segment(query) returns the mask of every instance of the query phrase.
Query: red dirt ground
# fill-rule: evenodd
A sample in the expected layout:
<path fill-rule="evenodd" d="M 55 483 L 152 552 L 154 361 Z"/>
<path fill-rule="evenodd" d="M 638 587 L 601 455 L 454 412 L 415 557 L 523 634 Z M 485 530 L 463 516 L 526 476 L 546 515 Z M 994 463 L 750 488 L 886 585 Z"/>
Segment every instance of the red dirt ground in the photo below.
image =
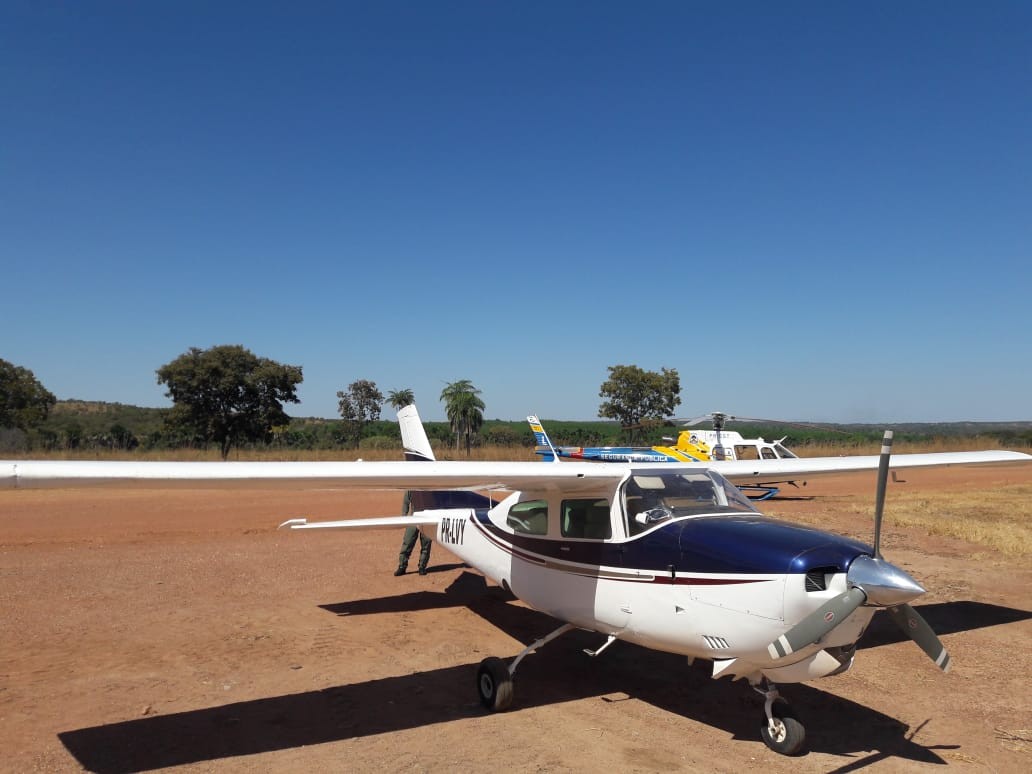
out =
<path fill-rule="evenodd" d="M 553 621 L 512 601 L 435 545 L 429 576 L 392 577 L 401 532 L 291 533 L 274 529 L 285 518 L 302 515 L 315 519 L 395 514 L 401 496 L 381 493 L 245 491 L 21 490 L 0 492 L 0 770 L 124 772 L 179 767 L 187 771 L 398 771 L 537 772 L 624 771 L 899 771 L 1024 772 L 1032 770 L 1032 571 L 1027 562 L 989 554 L 966 542 L 888 527 L 884 545 L 888 558 L 911 572 L 931 590 L 917 605 L 951 650 L 955 670 L 944 676 L 879 612 L 848 674 L 782 689 L 808 728 L 808 753 L 792 760 L 773 754 L 758 740 L 763 702 L 745 684 L 710 680 L 706 665 L 618 643 L 594 661 L 581 652 L 602 643 L 601 636 L 578 632 L 561 638 L 521 664 L 513 710 L 492 716 L 481 710 L 473 684 L 476 666 L 487 655 L 509 656 L 554 626 Z M 857 523 L 848 506 L 873 498 L 872 474 L 814 480 L 798 499 L 773 500 L 766 510 L 869 539 L 870 525 Z M 911 473 L 905 487 L 995 487 L 1032 481 L 1032 466 Z"/>

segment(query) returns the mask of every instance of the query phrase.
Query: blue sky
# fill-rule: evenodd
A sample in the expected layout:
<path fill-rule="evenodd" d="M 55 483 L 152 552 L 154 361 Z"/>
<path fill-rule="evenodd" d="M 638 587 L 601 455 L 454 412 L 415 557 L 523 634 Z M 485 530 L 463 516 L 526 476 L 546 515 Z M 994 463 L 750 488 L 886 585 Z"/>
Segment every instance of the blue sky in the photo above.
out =
<path fill-rule="evenodd" d="M 867 422 L 1032 419 L 1032 5 L 1026 3 L 360 2 L 132 2 L 60 3 L 31 0 L 0 8 L 0 357 L 29 368 L 58 397 L 168 406 L 154 371 L 192 346 L 240 343 L 260 355 L 303 366 L 305 379 L 291 415 L 336 416 L 336 392 L 357 379 L 372 379 L 384 390 L 412 388 L 425 418 L 442 419 L 439 391 L 450 381 L 469 378 L 481 389 L 488 418 L 593 418 L 610 364 L 680 370 L 683 415 L 715 410 L 788 419 Z"/>

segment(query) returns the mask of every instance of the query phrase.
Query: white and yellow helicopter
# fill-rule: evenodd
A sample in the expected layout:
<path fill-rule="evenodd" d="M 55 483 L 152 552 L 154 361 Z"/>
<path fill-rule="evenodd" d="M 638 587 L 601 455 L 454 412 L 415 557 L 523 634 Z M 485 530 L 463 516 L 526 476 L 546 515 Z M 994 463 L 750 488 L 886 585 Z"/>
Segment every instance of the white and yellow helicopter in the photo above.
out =
<path fill-rule="evenodd" d="M 779 695 L 776 684 L 808 681 L 850 669 L 857 643 L 876 610 L 885 607 L 902 630 L 945 672 L 951 660 L 939 639 L 909 603 L 925 591 L 912 577 L 882 558 L 878 544 L 888 469 L 951 465 L 1032 462 L 1032 455 L 998 451 L 898 455 L 890 460 L 891 432 L 887 432 L 881 456 L 738 461 L 675 465 L 509 462 L 436 462 L 414 405 L 399 411 L 406 462 L 166 462 L 0 461 L 0 487 L 79 486 L 207 487 L 248 484 L 256 487 L 412 489 L 414 514 L 313 523 L 294 518 L 281 525 L 293 529 L 371 529 L 417 525 L 463 561 L 538 610 L 555 617 L 562 624 L 506 662 L 491 656 L 479 665 L 475 683 L 482 703 L 490 711 L 506 710 L 513 700 L 513 676 L 524 657 L 575 628 L 598 632 L 606 639 L 589 656 L 598 656 L 617 639 L 713 663 L 713 677 L 743 678 L 765 697 L 761 739 L 777 753 L 794 754 L 804 746 L 804 727 Z M 733 483 L 779 476 L 814 475 L 878 469 L 874 546 L 763 516 Z M 499 492 L 505 495 L 499 502 L 487 495 Z"/>

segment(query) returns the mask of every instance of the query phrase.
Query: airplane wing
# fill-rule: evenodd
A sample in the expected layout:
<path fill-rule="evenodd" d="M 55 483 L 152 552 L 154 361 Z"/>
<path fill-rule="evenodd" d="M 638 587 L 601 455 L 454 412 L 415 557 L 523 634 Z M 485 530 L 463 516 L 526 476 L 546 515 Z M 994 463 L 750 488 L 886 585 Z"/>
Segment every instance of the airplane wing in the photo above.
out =
<path fill-rule="evenodd" d="M 581 462 L 558 465 L 542 465 L 536 462 L 387 461 L 382 462 L 184 462 L 53 461 L 0 461 L 0 488 L 103 487 L 172 488 L 241 488 L 315 490 L 340 489 L 486 490 L 557 489 L 574 492 L 597 487 L 603 481 L 617 482 L 627 471 L 623 465 L 610 466 Z"/>
<path fill-rule="evenodd" d="M 534 462 L 398 462 L 184 462 L 50 461 L 17 460 L 0 462 L 0 488 L 104 487 L 173 488 L 277 488 L 301 490 L 349 489 L 488 490 L 558 489 L 573 492 L 596 488 L 602 482 L 616 483 L 630 468 L 643 469 L 654 467 L 648 464 L 599 464 L 587 462 L 570 462 L 559 465 L 544 465 Z M 735 483 L 811 478 L 817 476 L 878 469 L 878 455 L 743 461 L 718 461 L 680 465 L 687 469 L 713 468 Z M 968 465 L 999 465 L 1032 461 L 1031 455 L 1008 450 L 893 455 L 890 469 Z M 667 470 L 679 465 L 668 462 L 662 466 Z"/>
<path fill-rule="evenodd" d="M 712 461 L 706 464 L 736 484 L 764 481 L 764 482 L 809 479 L 820 476 L 878 469 L 879 455 L 856 456 L 799 458 L 768 460 Z M 894 454 L 890 461 L 890 470 L 896 470 L 929 467 L 945 467 L 959 465 L 1001 465 L 1031 462 L 1032 456 L 1020 452 L 997 450 L 986 451 L 904 454 Z"/>

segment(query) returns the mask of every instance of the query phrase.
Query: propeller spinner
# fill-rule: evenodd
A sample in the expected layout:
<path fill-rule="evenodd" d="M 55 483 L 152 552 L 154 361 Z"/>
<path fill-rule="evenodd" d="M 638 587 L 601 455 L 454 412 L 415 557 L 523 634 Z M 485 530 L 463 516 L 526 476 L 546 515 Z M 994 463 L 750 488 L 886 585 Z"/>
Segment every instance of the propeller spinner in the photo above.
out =
<path fill-rule="evenodd" d="M 874 557 L 861 556 L 854 560 L 847 573 L 848 590 L 830 600 L 806 617 L 768 646 L 768 651 L 772 658 L 781 658 L 820 640 L 840 624 L 863 604 L 887 608 L 893 622 L 926 653 L 944 673 L 950 670 L 950 657 L 936 634 L 909 602 L 924 593 L 924 589 L 905 572 L 882 558 L 880 550 L 881 527 L 893 432 L 886 430 L 879 463 L 875 515 Z"/>

